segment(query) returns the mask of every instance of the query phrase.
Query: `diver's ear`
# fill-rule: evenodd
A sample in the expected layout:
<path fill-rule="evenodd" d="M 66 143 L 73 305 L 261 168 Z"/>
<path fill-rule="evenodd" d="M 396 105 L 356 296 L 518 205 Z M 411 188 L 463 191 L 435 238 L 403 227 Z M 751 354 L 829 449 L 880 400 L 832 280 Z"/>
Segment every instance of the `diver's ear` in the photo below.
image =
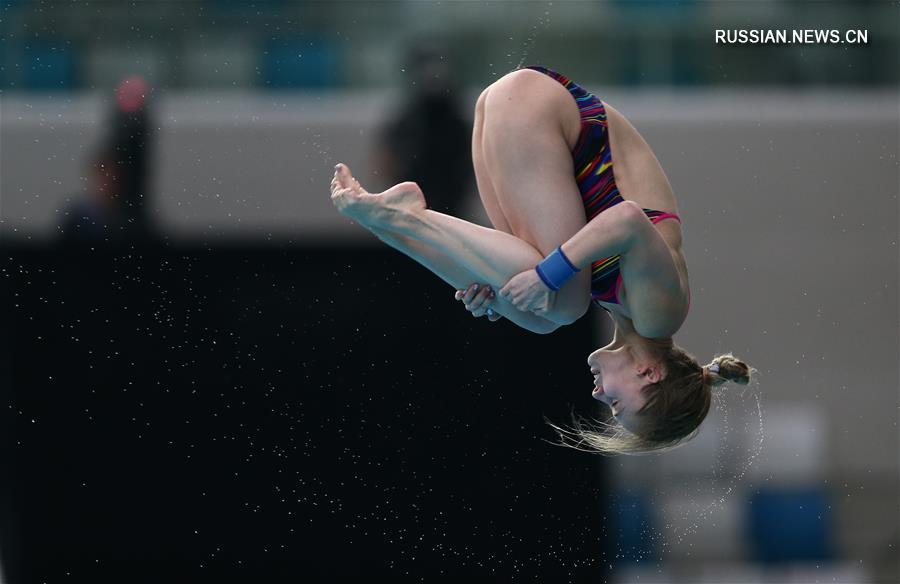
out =
<path fill-rule="evenodd" d="M 663 371 L 661 366 L 657 364 L 648 364 L 643 366 L 642 367 L 640 373 L 650 383 L 658 383 L 663 377 Z"/>

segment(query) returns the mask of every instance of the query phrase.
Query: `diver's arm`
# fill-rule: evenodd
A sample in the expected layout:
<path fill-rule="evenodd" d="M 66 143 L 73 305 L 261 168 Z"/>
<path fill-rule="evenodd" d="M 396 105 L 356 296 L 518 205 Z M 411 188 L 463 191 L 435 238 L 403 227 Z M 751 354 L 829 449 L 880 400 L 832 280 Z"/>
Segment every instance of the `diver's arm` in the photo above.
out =
<path fill-rule="evenodd" d="M 619 255 L 619 265 L 628 295 L 632 321 L 637 332 L 645 337 L 656 338 L 668 337 L 678 330 L 684 320 L 687 308 L 688 294 L 677 266 L 677 255 L 637 203 L 625 201 L 601 213 L 561 247 L 563 252 L 578 269 L 589 268 L 593 260 Z M 609 220 L 599 221 L 610 212 Z"/>
<path fill-rule="evenodd" d="M 627 200 L 609 208 L 596 216 L 560 247 L 567 258 L 579 270 L 589 268 L 592 262 L 599 259 L 627 253 L 641 238 L 647 236 L 647 229 L 653 230 L 652 224 L 646 217 L 639 205 Z"/>

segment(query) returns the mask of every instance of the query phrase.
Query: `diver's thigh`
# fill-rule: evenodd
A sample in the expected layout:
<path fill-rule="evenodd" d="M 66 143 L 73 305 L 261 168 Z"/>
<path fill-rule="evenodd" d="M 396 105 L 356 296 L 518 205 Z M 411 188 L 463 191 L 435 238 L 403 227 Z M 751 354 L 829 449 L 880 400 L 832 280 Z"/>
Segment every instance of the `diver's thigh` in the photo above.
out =
<path fill-rule="evenodd" d="M 562 117 L 573 113 L 578 116 L 577 107 L 563 87 L 563 95 L 552 86 L 532 76 L 521 76 L 516 82 L 496 83 L 491 87 L 484 104 L 482 134 L 483 160 L 495 192 L 497 202 L 513 234 L 528 242 L 545 255 L 569 239 L 587 223 L 580 191 L 575 178 L 574 162 L 564 128 L 568 120 Z M 589 300 L 590 272 L 589 268 L 578 274 L 573 283 L 564 287 L 558 299 L 567 305 L 580 306 Z M 553 83 L 559 83 L 540 73 L 529 71 Z"/>
<path fill-rule="evenodd" d="M 484 208 L 494 228 L 507 233 L 512 233 L 510 225 L 499 204 L 491 175 L 484 160 L 483 145 L 484 106 L 489 89 L 488 87 L 478 98 L 475 109 L 472 139 L 472 157 L 478 192 Z"/>
<path fill-rule="evenodd" d="M 560 101 L 561 97 L 571 99 L 567 94 L 562 96 L 551 86 L 530 76 L 504 83 L 502 79 L 491 87 L 484 104 L 482 134 L 484 171 L 490 178 L 498 204 L 513 233 L 529 242 L 545 254 L 568 239 L 586 223 L 585 211 L 575 177 L 574 162 L 563 128 L 562 115 L 570 113 L 566 109 L 570 104 Z M 551 83 L 559 84 L 540 73 L 527 70 Z"/>

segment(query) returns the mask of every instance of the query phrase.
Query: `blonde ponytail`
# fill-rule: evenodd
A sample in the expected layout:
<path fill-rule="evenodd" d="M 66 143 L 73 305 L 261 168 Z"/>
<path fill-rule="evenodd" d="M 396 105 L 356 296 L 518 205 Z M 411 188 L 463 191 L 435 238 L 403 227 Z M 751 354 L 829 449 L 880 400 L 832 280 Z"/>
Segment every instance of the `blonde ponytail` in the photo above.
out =
<path fill-rule="evenodd" d="M 708 379 L 708 381 L 712 387 L 718 387 L 729 381 L 743 385 L 749 384 L 753 373 L 757 371 L 744 362 L 734 357 L 732 353 L 727 353 L 715 357 L 710 364 L 703 367 L 704 379 Z"/>

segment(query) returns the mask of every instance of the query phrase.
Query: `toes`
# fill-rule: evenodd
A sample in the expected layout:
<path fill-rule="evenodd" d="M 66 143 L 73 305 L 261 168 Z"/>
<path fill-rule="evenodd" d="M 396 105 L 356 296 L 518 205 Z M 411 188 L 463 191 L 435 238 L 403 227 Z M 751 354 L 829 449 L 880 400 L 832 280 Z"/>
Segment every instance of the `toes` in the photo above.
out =
<path fill-rule="evenodd" d="M 348 166 L 342 163 L 338 163 L 335 167 L 335 173 L 333 181 L 337 181 L 338 185 L 343 188 L 352 190 L 358 193 L 368 193 L 361 185 L 358 180 L 354 178 Z"/>
<path fill-rule="evenodd" d="M 332 181 L 332 185 L 337 188 L 346 188 L 349 186 L 346 179 L 341 171 L 337 170 L 337 166 Z"/>
<path fill-rule="evenodd" d="M 338 163 L 335 168 L 335 175 L 339 182 L 346 187 L 350 187 L 355 180 L 352 175 L 350 171 L 349 167 L 342 163 Z"/>

